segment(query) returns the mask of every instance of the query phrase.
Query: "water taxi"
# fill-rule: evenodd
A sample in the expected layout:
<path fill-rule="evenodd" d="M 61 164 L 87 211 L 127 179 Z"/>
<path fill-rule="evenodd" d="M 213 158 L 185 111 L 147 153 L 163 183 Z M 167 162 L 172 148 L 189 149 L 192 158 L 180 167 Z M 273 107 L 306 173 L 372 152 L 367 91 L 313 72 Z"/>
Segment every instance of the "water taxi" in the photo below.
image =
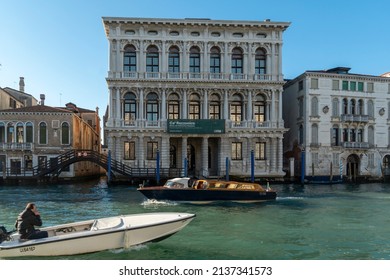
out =
<path fill-rule="evenodd" d="M 267 186 L 267 188 L 263 188 L 260 184 L 249 182 L 223 181 L 215 180 L 194 180 L 187 178 L 174 178 L 169 180 L 162 186 L 156 186 L 150 187 L 142 186 L 136 189 L 149 199 L 160 200 L 178 201 L 199 202 L 227 201 L 248 202 L 254 202 L 270 200 L 276 200 L 277 193 Z"/>

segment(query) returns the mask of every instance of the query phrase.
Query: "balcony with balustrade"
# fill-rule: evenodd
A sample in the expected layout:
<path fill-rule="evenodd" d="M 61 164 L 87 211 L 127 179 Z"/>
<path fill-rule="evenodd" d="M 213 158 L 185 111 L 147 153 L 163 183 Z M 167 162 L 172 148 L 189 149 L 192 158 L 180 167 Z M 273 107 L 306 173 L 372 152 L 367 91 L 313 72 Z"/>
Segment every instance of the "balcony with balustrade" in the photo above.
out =
<path fill-rule="evenodd" d="M 125 71 L 121 72 L 108 71 L 108 79 L 125 79 L 130 80 L 145 79 L 156 80 L 154 79 L 175 80 L 210 80 L 241 81 L 249 81 L 262 82 L 277 81 L 283 79 L 283 75 L 259 74 L 247 74 L 237 73 L 233 74 L 229 73 L 202 73 L 180 72 L 129 72 Z"/>
<path fill-rule="evenodd" d="M 360 115 L 348 114 L 344 114 L 342 115 L 341 116 L 341 121 L 344 122 L 349 122 L 364 123 L 368 123 L 369 121 L 369 115 Z"/>
<path fill-rule="evenodd" d="M 33 149 L 33 143 L 0 143 L 0 151 L 32 151 Z"/>

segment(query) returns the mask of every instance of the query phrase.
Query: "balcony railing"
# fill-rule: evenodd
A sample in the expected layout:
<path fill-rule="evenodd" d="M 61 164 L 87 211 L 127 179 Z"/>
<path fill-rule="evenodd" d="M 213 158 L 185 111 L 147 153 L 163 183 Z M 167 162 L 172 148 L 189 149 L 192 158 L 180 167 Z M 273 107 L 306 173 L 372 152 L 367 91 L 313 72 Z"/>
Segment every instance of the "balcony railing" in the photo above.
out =
<path fill-rule="evenodd" d="M 343 148 L 356 149 L 368 149 L 370 148 L 370 144 L 367 142 L 342 142 L 341 145 Z"/>
<path fill-rule="evenodd" d="M 369 120 L 369 116 L 367 115 L 358 115 L 348 114 L 345 114 L 341 115 L 341 121 L 346 122 L 368 122 Z"/>
<path fill-rule="evenodd" d="M 278 81 L 283 79 L 283 75 L 257 74 L 250 75 L 243 73 L 201 73 L 179 72 L 125 72 L 111 72 L 107 73 L 109 78 L 115 78 L 138 79 L 191 79 L 214 80 L 223 80 L 221 79 L 230 80 L 240 80 L 263 81 Z"/>
<path fill-rule="evenodd" d="M 0 143 L 0 150 L 7 151 L 16 151 L 14 150 L 21 151 L 32 151 L 33 149 L 33 143 Z"/>

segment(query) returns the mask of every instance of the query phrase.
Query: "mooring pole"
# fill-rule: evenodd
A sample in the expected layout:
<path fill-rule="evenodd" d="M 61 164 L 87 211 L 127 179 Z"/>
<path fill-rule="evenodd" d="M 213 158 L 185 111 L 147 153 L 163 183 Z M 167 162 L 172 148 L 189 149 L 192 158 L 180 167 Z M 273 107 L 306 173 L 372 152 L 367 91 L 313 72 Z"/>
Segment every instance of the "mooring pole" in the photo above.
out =
<path fill-rule="evenodd" d="M 253 184 L 254 180 L 254 152 L 255 151 L 251 150 L 251 181 Z"/>
<path fill-rule="evenodd" d="M 225 160 L 226 168 L 226 181 L 229 181 L 229 160 L 227 156 L 226 158 L 226 162 Z"/>
<path fill-rule="evenodd" d="M 109 149 L 108 153 L 107 168 L 107 180 L 109 184 L 111 181 L 111 152 Z"/>

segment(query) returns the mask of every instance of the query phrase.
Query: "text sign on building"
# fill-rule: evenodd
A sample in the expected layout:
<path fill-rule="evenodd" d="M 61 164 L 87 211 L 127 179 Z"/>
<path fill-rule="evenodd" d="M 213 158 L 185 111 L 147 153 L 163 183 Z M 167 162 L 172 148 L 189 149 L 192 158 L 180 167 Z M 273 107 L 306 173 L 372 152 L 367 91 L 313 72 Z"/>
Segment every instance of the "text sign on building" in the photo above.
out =
<path fill-rule="evenodd" d="M 202 120 L 183 119 L 179 120 L 168 120 L 167 128 L 169 133 L 174 133 L 195 134 L 220 134 L 225 133 L 225 120 Z"/>

